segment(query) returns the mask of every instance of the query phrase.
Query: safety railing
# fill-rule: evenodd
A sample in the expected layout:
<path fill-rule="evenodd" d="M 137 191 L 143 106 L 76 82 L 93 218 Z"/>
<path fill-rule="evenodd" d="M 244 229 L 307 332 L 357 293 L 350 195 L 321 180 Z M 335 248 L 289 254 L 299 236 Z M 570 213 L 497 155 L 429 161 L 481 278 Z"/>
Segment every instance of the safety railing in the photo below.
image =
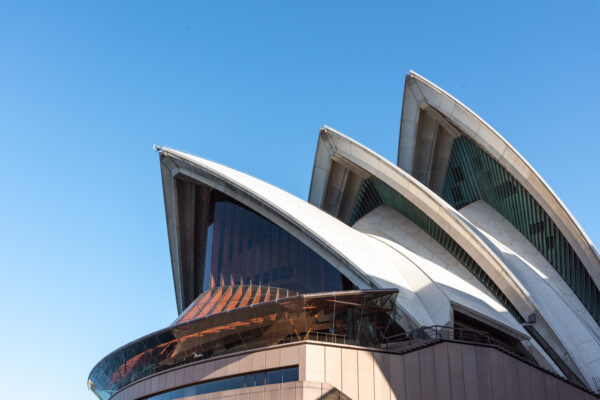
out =
<path fill-rule="evenodd" d="M 396 335 L 384 338 L 384 343 L 387 344 L 405 342 L 409 345 L 417 342 L 420 343 L 426 340 L 433 340 L 437 339 L 459 341 L 484 344 L 494 344 L 488 332 L 470 329 L 433 325 L 435 326 L 428 326 L 420 327 L 414 330 Z"/>
<path fill-rule="evenodd" d="M 473 343 L 499 346 L 514 352 L 516 351 L 505 343 L 495 340 L 488 332 L 471 329 L 457 328 L 436 325 L 420 327 L 414 330 L 391 336 L 381 338 L 375 343 L 372 342 L 373 337 L 368 343 L 363 343 L 349 336 L 325 332 L 314 331 L 298 335 L 290 335 L 283 339 L 280 343 L 288 343 L 308 340 L 315 341 L 347 345 L 354 345 L 372 347 L 378 347 L 391 350 L 437 340 L 444 340 Z"/>
<path fill-rule="evenodd" d="M 349 345 L 357 345 L 357 341 L 349 336 L 324 332 L 316 332 L 310 332 L 298 335 L 290 335 L 283 339 L 280 343 L 287 343 L 310 340 L 311 341 L 316 341 L 330 343 Z"/>

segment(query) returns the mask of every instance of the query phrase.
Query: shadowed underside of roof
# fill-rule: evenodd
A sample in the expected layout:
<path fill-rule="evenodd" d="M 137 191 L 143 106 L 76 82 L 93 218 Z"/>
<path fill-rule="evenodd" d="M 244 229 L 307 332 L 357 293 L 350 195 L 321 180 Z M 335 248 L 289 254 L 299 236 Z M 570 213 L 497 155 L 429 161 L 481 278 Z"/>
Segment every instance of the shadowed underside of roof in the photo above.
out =
<path fill-rule="evenodd" d="M 568 374 L 591 383 L 598 367 L 594 365 L 593 357 L 597 350 L 594 340 L 587 332 L 596 325 L 592 319 L 575 320 L 574 325 L 565 326 L 555 323 L 552 313 L 544 306 L 544 312 L 538 307 L 541 297 L 537 296 L 538 284 L 545 285 L 542 277 L 538 275 L 526 282 L 513 275 L 519 270 L 507 265 L 496 247 L 491 247 L 467 218 L 458 212 L 455 208 L 407 173 L 353 140 L 330 128 L 326 127 L 321 130 L 311 185 L 310 201 L 349 224 L 357 220 L 382 204 L 386 204 L 414 223 L 451 254 L 484 285 L 491 294 L 510 311 L 516 321 L 522 322 L 535 313 L 537 320 L 533 326 L 527 326 L 527 330 L 552 358 L 556 363 L 562 363 L 560 368 Z M 575 316 L 586 310 L 571 305 L 569 311 Z M 555 292 L 548 301 L 562 302 Z M 574 340 L 585 340 L 588 344 L 581 348 Z M 591 362 L 584 361 L 583 353 L 590 357 Z M 579 339 L 575 339 L 571 332 L 578 332 Z M 532 291 L 536 291 L 536 296 L 532 296 Z"/>
<path fill-rule="evenodd" d="M 398 165 L 458 209 L 478 200 L 484 200 L 500 213 L 527 238 L 555 269 L 568 285 L 595 320 L 600 323 L 600 259 L 594 246 L 564 205 L 538 174 L 509 143 L 478 116 L 452 96 L 412 71 L 406 79 L 399 143 Z"/>
<path fill-rule="evenodd" d="M 176 192 L 167 186 L 173 179 L 186 179 L 206 186 L 225 194 L 267 219 L 311 249 L 360 289 L 398 289 L 398 306 L 405 318 L 400 323 L 407 328 L 432 324 L 431 318 L 398 265 L 406 264 L 406 260 L 391 248 L 373 238 L 354 230 L 335 218 L 291 194 L 250 176 L 215 163 L 169 149 L 162 149 L 163 180 L 165 187 L 165 199 L 176 294 L 180 299 L 179 312 L 183 311 L 194 299 L 183 301 L 192 295 L 197 296 L 202 290 L 194 293 L 183 284 L 191 279 L 194 268 L 182 269 L 182 262 L 190 257 L 190 247 L 182 247 L 179 242 L 186 234 L 181 232 L 181 216 L 190 213 L 176 207 L 177 202 L 170 199 Z"/>

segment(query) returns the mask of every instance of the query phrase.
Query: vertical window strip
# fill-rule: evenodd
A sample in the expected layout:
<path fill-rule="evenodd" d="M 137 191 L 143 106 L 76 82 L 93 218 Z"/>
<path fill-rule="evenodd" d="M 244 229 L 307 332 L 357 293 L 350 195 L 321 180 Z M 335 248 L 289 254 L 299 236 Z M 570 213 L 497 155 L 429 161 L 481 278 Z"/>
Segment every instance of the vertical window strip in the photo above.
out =
<path fill-rule="evenodd" d="M 466 137 L 459 137 L 454 142 L 442 191 L 442 197 L 455 208 L 459 209 L 478 200 L 484 200 L 508 220 L 546 259 L 566 282 L 589 312 L 593 315 L 595 320 L 600 323 L 600 292 L 579 258 L 551 218 L 527 191 L 505 168 Z M 462 169 L 464 179 L 457 182 L 452 170 L 457 167 Z M 453 195 L 457 189 L 462 191 L 462 199 L 455 199 Z M 509 194 L 509 186 L 504 183 L 512 183 L 516 189 L 514 194 Z M 531 229 L 531 225 L 543 223 L 543 229 Z"/>
<path fill-rule="evenodd" d="M 373 209 L 365 209 L 361 203 L 365 202 L 365 197 L 359 194 L 368 191 L 372 193 L 371 197 L 376 199 L 374 208 L 382 204 L 388 205 L 407 218 L 440 244 L 467 268 L 507 309 L 518 321 L 523 322 L 523 318 L 509 300 L 483 270 L 454 239 L 422 211 L 407 199 L 379 179 L 374 177 L 370 177 L 362 183 L 357 200 L 354 206 L 354 210 L 361 210 L 361 213 L 352 211 L 355 217 L 364 212 L 363 216 Z"/>

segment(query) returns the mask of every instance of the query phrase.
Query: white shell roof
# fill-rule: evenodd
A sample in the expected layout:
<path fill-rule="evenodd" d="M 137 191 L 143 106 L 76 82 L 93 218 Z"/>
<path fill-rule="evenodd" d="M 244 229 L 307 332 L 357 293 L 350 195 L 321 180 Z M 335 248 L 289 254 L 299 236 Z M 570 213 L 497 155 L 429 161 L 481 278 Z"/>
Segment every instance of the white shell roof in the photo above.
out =
<path fill-rule="evenodd" d="M 337 131 L 329 127 L 325 127 L 321 130 L 313 172 L 309 200 L 313 204 L 319 205 L 326 183 L 328 169 L 331 157 L 335 155 L 345 159 L 381 180 L 399 193 L 403 195 L 443 229 L 482 267 L 487 274 L 506 295 L 521 314 L 526 316 L 534 312 L 534 308 L 528 300 L 529 296 L 528 292 L 504 265 L 501 261 L 473 231 L 461 215 L 442 199 L 409 174 L 370 149 Z"/>
<path fill-rule="evenodd" d="M 406 78 L 398 154 L 398 165 L 409 172 L 414 154 L 414 143 L 419 116 L 419 109 L 424 103 L 432 106 L 508 170 L 527 190 L 544 209 L 557 225 L 579 256 L 596 285 L 600 288 L 600 254 L 580 225 L 564 204 L 538 173 L 511 144 L 478 115 L 447 92 L 415 72 L 411 71 Z"/>
<path fill-rule="evenodd" d="M 223 192 L 241 202 L 283 228 L 310 247 L 343 273 L 360 288 L 397 288 L 399 291 L 397 304 L 416 325 L 430 325 L 434 324 L 428 312 L 419 299 L 404 273 L 405 270 L 397 267 L 406 263 L 405 258 L 386 245 L 345 225 L 340 221 L 312 205 L 281 189 L 246 174 L 205 159 L 167 148 L 161 148 L 161 155 L 173 161 L 176 167 L 172 174 L 182 174 Z M 314 241 L 318 241 L 325 251 L 315 247 Z M 235 191 L 228 190 L 228 187 L 234 187 Z"/>
<path fill-rule="evenodd" d="M 528 281 L 521 281 L 496 253 L 480 236 L 476 228 L 462 215 L 451 206 L 408 173 L 354 140 L 327 126 L 321 130 L 313 172 L 310 194 L 311 203 L 320 205 L 327 183 L 329 166 L 332 158 L 336 157 L 344 159 L 379 179 L 404 196 L 453 237 L 485 271 L 517 309 L 525 318 L 532 313 L 538 314 L 537 329 L 544 332 L 544 339 L 554 346 L 564 348 L 561 343 L 568 339 L 554 331 L 543 319 L 552 317 L 538 309 L 533 301 L 530 291 L 537 288 Z M 454 303 L 468 304 L 469 309 L 483 312 L 478 297 L 468 293 L 470 289 L 451 279 L 446 284 L 453 287 L 444 294 Z M 434 277 L 434 266 L 426 273 L 442 288 L 446 283 L 437 282 L 438 277 Z M 379 239 L 389 239 L 391 243 L 393 236 L 387 235 L 379 235 Z M 450 293 L 457 288 L 461 293 Z M 363 225 L 357 224 L 358 229 L 364 229 Z M 450 278 L 449 276 L 440 276 L 439 279 Z M 400 247 L 398 251 L 405 253 Z M 420 267 L 427 266 L 423 262 Z"/>
<path fill-rule="evenodd" d="M 526 238 L 494 209 L 483 201 L 477 201 L 460 210 L 474 224 L 474 230 L 488 242 L 490 247 L 525 285 L 530 289 L 531 299 L 564 345 L 588 380 L 593 382 L 593 376 L 600 376 L 600 328 L 553 267 L 546 261 Z"/>
<path fill-rule="evenodd" d="M 161 148 L 161 155 L 173 161 L 176 167 L 172 174 L 183 174 L 202 183 L 222 191 L 276 223 L 294 235 L 295 227 L 300 229 L 299 239 L 319 253 L 308 238 L 315 238 L 328 252 L 320 254 L 361 288 L 395 288 L 399 289 L 398 304 L 414 323 L 421 325 L 447 324 L 451 322 L 451 301 L 460 302 L 460 306 L 480 315 L 484 315 L 506 328 L 519 332 L 523 338 L 528 337 L 523 329 L 505 316 L 506 310 L 490 296 L 478 290 L 465 281 L 447 273 L 441 273 L 434 276 L 414 261 L 420 257 L 393 242 L 369 232 L 365 233 L 350 227 L 329 214 L 285 191 L 244 173 L 205 159 L 167 148 Z M 444 285 L 451 285 L 453 292 L 440 289 Z M 258 209 L 252 200 L 256 200 L 263 206 Z M 226 192 L 228 186 L 235 187 L 235 191 Z"/>
<path fill-rule="evenodd" d="M 395 249 L 422 272 L 444 295 L 444 301 L 440 304 L 439 300 L 429 294 L 430 288 L 424 286 L 418 290 L 423 291 L 424 303 L 433 316 L 435 323 L 442 325 L 446 324 L 449 312 L 444 308 L 450 308 L 451 302 L 461 307 L 465 307 L 473 312 L 512 328 L 526 337 L 526 332 L 497 300 L 491 296 L 485 287 L 445 249 L 417 226 L 393 209 L 386 205 L 381 205 L 363 217 L 354 224 L 353 228 L 361 232 L 368 234 Z M 435 310 L 441 310 L 445 312 L 440 313 Z"/>

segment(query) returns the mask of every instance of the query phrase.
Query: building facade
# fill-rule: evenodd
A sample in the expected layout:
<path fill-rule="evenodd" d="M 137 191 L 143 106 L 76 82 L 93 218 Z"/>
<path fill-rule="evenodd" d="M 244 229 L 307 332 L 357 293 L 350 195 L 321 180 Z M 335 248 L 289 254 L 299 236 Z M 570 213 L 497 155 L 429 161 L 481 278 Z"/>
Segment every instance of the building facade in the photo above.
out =
<path fill-rule="evenodd" d="M 572 215 L 534 169 L 493 128 L 452 96 L 412 71 L 406 76 L 397 165 L 331 128 L 323 127 L 319 135 L 308 202 L 251 176 L 207 160 L 167 148 L 158 148 L 160 160 L 178 318 L 169 326 L 115 350 L 94 366 L 87 385 L 101 400 L 294 399 L 476 399 L 480 398 L 565 399 L 597 398 L 600 387 L 600 255 Z"/>

